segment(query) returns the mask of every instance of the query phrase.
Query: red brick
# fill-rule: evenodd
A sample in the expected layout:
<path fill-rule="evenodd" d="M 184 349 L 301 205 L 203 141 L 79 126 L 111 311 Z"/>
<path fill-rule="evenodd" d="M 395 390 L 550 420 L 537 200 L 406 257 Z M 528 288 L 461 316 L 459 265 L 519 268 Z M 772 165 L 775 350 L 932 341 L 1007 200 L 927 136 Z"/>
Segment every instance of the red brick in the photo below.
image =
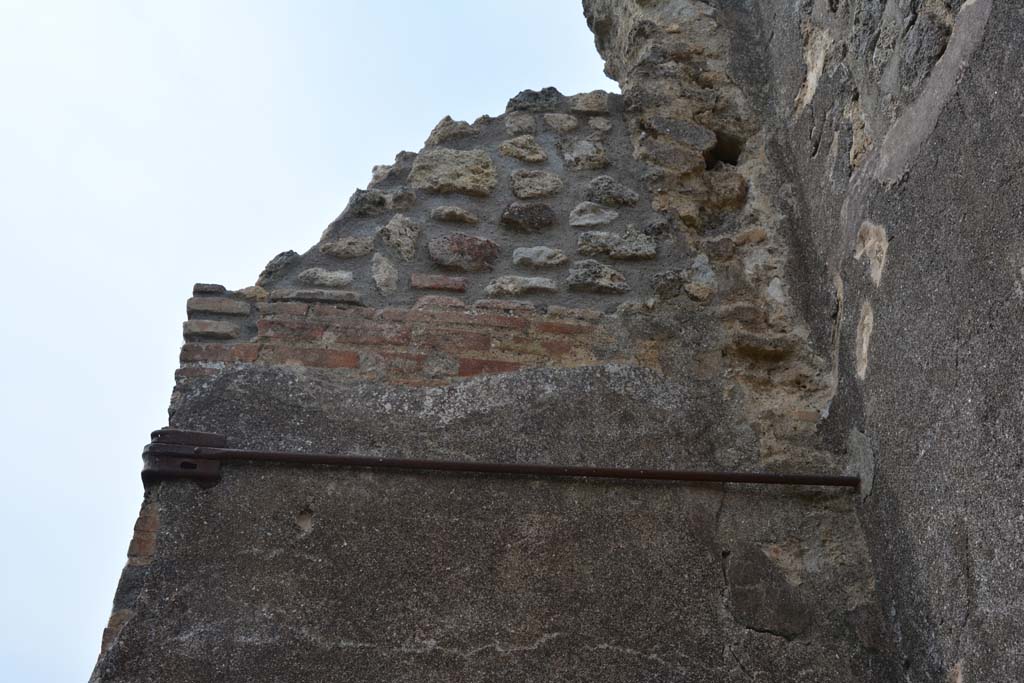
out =
<path fill-rule="evenodd" d="M 229 339 L 238 337 L 240 333 L 240 329 L 238 325 L 227 321 L 197 319 L 183 322 L 183 335 L 187 338 Z"/>
<path fill-rule="evenodd" d="M 328 304 L 315 304 L 310 307 L 309 312 L 310 317 L 328 320 L 364 320 L 373 319 L 378 316 L 378 310 L 371 308 L 340 306 Z"/>
<path fill-rule="evenodd" d="M 534 328 L 537 332 L 555 334 L 570 335 L 585 334 L 593 331 L 594 325 L 575 324 L 547 321 L 539 321 L 535 323 Z"/>
<path fill-rule="evenodd" d="M 460 277 L 432 274 L 413 273 L 410 277 L 410 284 L 413 289 L 428 290 L 435 290 L 461 292 L 466 291 L 466 278 Z"/>
<path fill-rule="evenodd" d="M 228 298 L 203 296 L 190 298 L 185 306 L 190 317 L 194 314 L 219 315 L 239 315 L 244 316 L 250 314 L 250 304 L 243 301 L 238 301 Z"/>
<path fill-rule="evenodd" d="M 470 324 L 523 330 L 529 327 L 530 322 L 529 318 L 510 315 L 484 314 L 477 314 L 470 317 Z"/>
<path fill-rule="evenodd" d="M 400 325 L 360 322 L 341 324 L 328 325 L 323 337 L 326 344 L 388 345 L 407 345 L 410 340 L 410 331 L 406 326 Z"/>
<path fill-rule="evenodd" d="M 466 358 L 459 358 L 459 376 L 471 376 L 486 373 L 498 373 L 515 371 L 521 368 L 522 364 L 507 361 Z"/>
<path fill-rule="evenodd" d="M 455 352 L 470 350 L 476 351 L 487 350 L 491 349 L 491 337 L 485 334 L 456 330 L 443 329 L 439 330 L 431 329 L 418 330 L 415 336 L 415 345 Z"/>
<path fill-rule="evenodd" d="M 469 310 L 420 310 L 384 309 L 381 313 L 383 319 L 391 321 L 403 320 L 413 322 L 462 325 L 477 327 L 494 327 L 514 329 L 527 329 L 530 323 L 529 318 L 507 315 L 475 313 Z"/>
<path fill-rule="evenodd" d="M 350 351 L 326 349 L 318 347 L 275 346 L 273 347 L 265 347 L 260 355 L 260 361 L 272 364 L 297 365 L 335 369 L 340 368 L 355 368 L 359 366 L 359 358 L 357 353 Z"/>
<path fill-rule="evenodd" d="M 436 295 L 426 295 L 418 299 L 415 303 L 413 308 L 417 310 L 437 308 L 466 308 L 466 303 L 455 297 Z"/>
<path fill-rule="evenodd" d="M 271 301 L 304 302 L 322 302 L 340 304 L 362 305 L 362 296 L 358 292 L 343 290 L 299 289 L 281 289 L 271 291 L 269 297 Z"/>
<path fill-rule="evenodd" d="M 289 319 L 285 320 L 273 319 L 262 319 L 257 322 L 258 337 L 263 338 L 286 339 L 308 341 L 319 340 L 323 335 L 327 325 L 304 320 Z"/>
<path fill-rule="evenodd" d="M 555 357 L 559 357 L 567 355 L 574 349 L 573 345 L 569 342 L 558 340 L 541 340 L 540 343 L 546 352 Z"/>
<path fill-rule="evenodd" d="M 381 319 L 389 321 L 404 321 L 408 319 L 410 314 L 410 309 L 390 308 L 386 309 L 382 309 L 378 312 Z"/>
<path fill-rule="evenodd" d="M 308 304 L 299 302 L 261 302 L 256 304 L 258 310 L 261 314 L 268 315 L 281 315 L 299 317 L 304 317 L 307 313 L 309 306 Z"/>
<path fill-rule="evenodd" d="M 250 343 L 232 344 L 198 343 L 189 342 L 183 345 L 180 355 L 180 362 L 255 362 L 260 345 Z"/>
<path fill-rule="evenodd" d="M 533 313 L 536 309 L 534 304 L 527 302 L 511 300 L 492 299 L 477 300 L 474 304 L 474 308 L 484 310 L 498 310 L 510 312 L 527 313 Z"/>

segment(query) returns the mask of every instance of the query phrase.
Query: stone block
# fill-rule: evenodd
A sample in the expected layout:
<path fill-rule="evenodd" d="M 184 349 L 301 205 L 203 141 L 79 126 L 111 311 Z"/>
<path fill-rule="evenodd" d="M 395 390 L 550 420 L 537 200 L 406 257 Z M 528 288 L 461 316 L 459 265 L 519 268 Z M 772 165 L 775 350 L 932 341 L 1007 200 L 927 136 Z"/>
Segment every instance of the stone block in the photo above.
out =
<path fill-rule="evenodd" d="M 413 187 L 437 193 L 459 193 L 474 196 L 489 196 L 497 184 L 497 176 L 491 157 L 483 150 L 462 151 L 445 148 L 437 148 L 424 151 L 417 156 L 410 173 L 410 181 Z"/>

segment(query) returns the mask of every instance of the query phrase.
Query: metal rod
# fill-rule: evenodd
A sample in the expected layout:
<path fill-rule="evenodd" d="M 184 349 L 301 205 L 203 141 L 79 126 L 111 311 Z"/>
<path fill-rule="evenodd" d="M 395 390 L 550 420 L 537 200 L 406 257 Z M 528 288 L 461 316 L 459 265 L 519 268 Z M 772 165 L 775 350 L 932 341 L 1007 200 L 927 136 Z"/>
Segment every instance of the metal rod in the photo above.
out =
<path fill-rule="evenodd" d="M 785 474 L 749 472 L 725 472 L 556 465 L 432 460 L 273 451 L 260 451 L 213 447 L 155 443 L 147 447 L 147 454 L 155 456 L 166 455 L 178 458 L 187 457 L 222 462 L 236 462 L 240 461 L 354 467 L 400 470 L 416 470 L 545 476 L 550 477 L 586 477 L 631 480 L 646 480 L 816 486 L 858 488 L 860 477 L 804 474 Z"/>

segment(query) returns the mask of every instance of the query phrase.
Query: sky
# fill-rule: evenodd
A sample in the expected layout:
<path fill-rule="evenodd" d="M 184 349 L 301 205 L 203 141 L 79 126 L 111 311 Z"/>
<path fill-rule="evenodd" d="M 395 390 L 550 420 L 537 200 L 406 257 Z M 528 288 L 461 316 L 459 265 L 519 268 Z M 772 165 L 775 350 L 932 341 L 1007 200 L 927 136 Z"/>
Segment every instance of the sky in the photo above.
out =
<path fill-rule="evenodd" d="M 481 114 L 497 115 L 517 91 L 554 85 L 566 94 L 618 87 L 605 78 L 578 0 L 457 0 L 327 1 L 143 0 L 0 0 L 0 230 L 7 296 L 0 329 L 3 494 L 0 498 L 0 681 L 85 681 L 91 672 L 142 496 L 140 453 L 152 430 L 164 426 L 187 300 L 194 282 L 216 282 L 233 289 L 251 285 L 267 260 L 283 250 L 310 248 L 356 188 L 366 187 L 373 164 L 390 163 L 399 150 L 418 150 L 434 125 L 445 115 L 471 121 Z"/>

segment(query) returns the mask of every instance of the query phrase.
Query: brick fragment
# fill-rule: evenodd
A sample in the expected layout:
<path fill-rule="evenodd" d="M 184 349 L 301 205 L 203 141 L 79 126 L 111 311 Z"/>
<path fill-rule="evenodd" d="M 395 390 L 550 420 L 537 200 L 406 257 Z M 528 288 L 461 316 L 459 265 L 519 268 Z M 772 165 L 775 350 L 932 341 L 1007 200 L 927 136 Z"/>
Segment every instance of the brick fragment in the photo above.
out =
<path fill-rule="evenodd" d="M 472 376 L 478 374 L 511 372 L 521 368 L 522 364 L 513 362 L 496 360 L 469 358 L 460 358 L 458 374 L 462 377 Z"/>
<path fill-rule="evenodd" d="M 429 295 L 418 298 L 415 303 L 413 309 L 418 310 L 436 308 L 466 308 L 466 303 L 459 299 L 454 297 L 436 295 Z"/>
<path fill-rule="evenodd" d="M 464 292 L 466 289 L 466 279 L 462 277 L 457 277 L 431 274 L 414 273 L 410 275 L 410 284 L 413 289 Z"/>
<path fill-rule="evenodd" d="M 510 312 L 529 313 L 533 313 L 536 309 L 535 305 L 529 302 L 512 300 L 492 299 L 482 299 L 476 301 L 473 305 L 475 309 L 490 310 L 498 310 Z"/>
<path fill-rule="evenodd" d="M 584 334 L 594 331 L 594 325 L 574 324 L 552 321 L 539 321 L 534 324 L 534 328 L 537 332 L 544 333 L 567 335 L 573 335 Z"/>
<path fill-rule="evenodd" d="M 277 301 L 324 302 L 342 304 L 362 305 L 362 298 L 358 292 L 311 289 L 278 289 L 270 292 L 270 301 Z"/>
<path fill-rule="evenodd" d="M 290 345 L 282 346 L 264 347 L 260 357 L 261 362 L 273 364 L 295 365 L 333 369 L 354 368 L 359 367 L 359 358 L 357 353 L 351 351 L 327 349 L 318 347 L 305 347 Z"/>
<path fill-rule="evenodd" d="M 561 357 L 570 354 L 574 348 L 572 343 L 562 340 L 541 340 L 540 343 L 541 347 L 549 354 L 554 357 Z"/>
<path fill-rule="evenodd" d="M 410 330 L 405 326 L 362 321 L 351 321 L 341 325 L 329 325 L 323 336 L 324 344 L 385 345 L 407 345 L 410 340 Z"/>
<path fill-rule="evenodd" d="M 196 319 L 183 322 L 183 334 L 186 339 L 198 338 L 219 339 L 231 339 L 240 336 L 240 329 L 237 324 L 225 321 Z"/>
<path fill-rule="evenodd" d="M 415 335 L 415 346 L 425 347 L 454 352 L 465 351 L 485 351 L 491 348 L 492 340 L 490 335 L 474 332 L 447 329 L 435 330 L 431 329 L 421 331 Z"/>
<path fill-rule="evenodd" d="M 189 342 L 183 345 L 180 355 L 180 361 L 184 363 L 195 362 L 254 362 L 258 356 L 259 345 L 254 343 L 230 344 L 206 343 Z"/>
<path fill-rule="evenodd" d="M 262 302 L 257 304 L 257 311 L 262 314 L 267 315 L 277 315 L 298 317 L 302 317 L 306 315 L 309 309 L 309 304 L 298 302 L 280 302 L 270 303 Z"/>
<path fill-rule="evenodd" d="M 308 317 L 315 319 L 331 322 L 338 321 L 352 321 L 371 320 L 379 317 L 376 309 L 361 307 L 355 307 L 340 305 L 318 303 L 309 306 Z"/>
<path fill-rule="evenodd" d="M 186 307 L 189 318 L 194 314 L 229 315 L 247 315 L 251 312 L 249 303 L 228 298 L 202 296 L 189 298 Z"/>
<path fill-rule="evenodd" d="M 326 328 L 326 324 L 303 320 L 262 319 L 257 322 L 257 332 L 259 338 L 268 338 L 310 341 L 320 340 Z"/>

